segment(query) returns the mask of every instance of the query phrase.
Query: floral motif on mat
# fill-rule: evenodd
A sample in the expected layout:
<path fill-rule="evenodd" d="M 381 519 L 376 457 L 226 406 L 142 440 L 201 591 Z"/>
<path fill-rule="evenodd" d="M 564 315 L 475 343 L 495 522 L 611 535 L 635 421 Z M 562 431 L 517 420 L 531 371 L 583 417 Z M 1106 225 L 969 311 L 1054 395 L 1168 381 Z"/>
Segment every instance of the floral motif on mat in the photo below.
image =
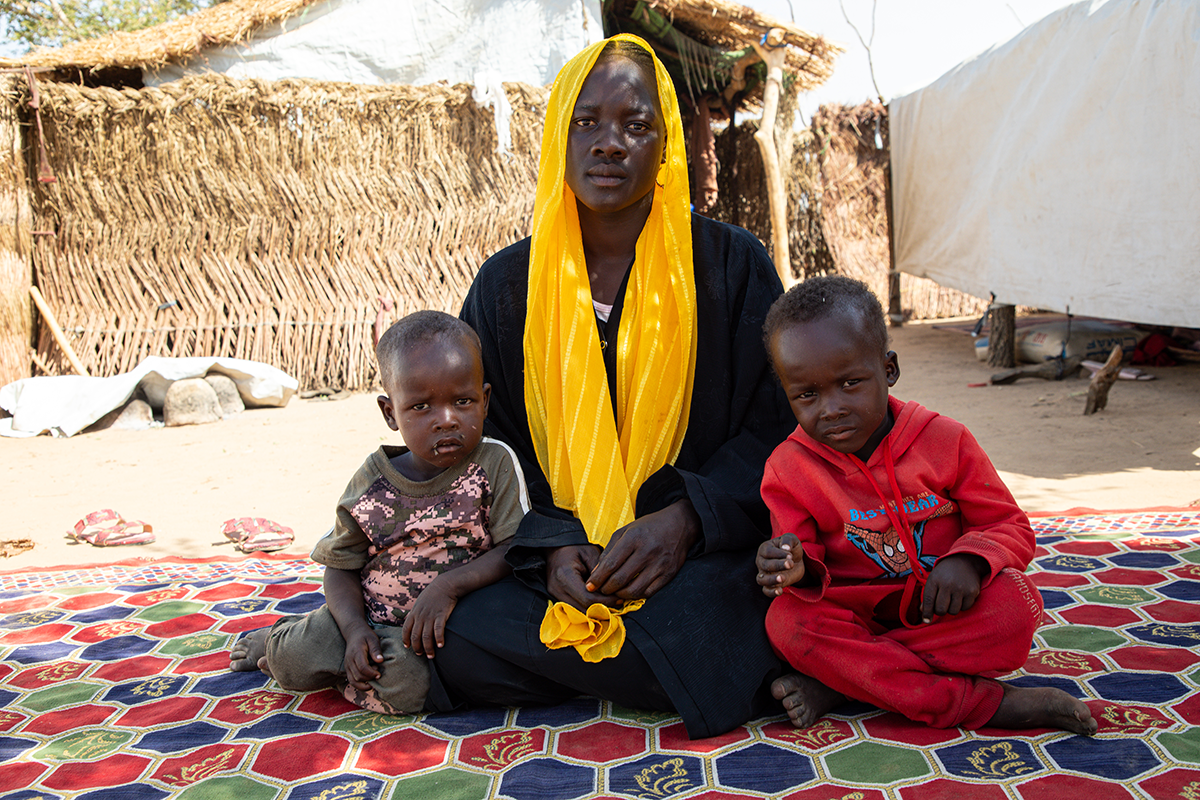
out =
<path fill-rule="evenodd" d="M 1033 800 L 1200 797 L 1200 512 L 1160 512 L 1035 519 L 1040 545 L 1031 572 L 1045 599 L 1046 618 L 1025 668 L 1008 679 L 1025 686 L 1054 685 L 1086 701 L 1100 722 L 1099 735 L 1089 739 L 1056 731 L 934 730 L 864 705 L 848 703 L 807 731 L 792 729 L 781 716 L 757 721 L 714 739 L 689 741 L 677 716 L 641 713 L 586 698 L 549 708 L 482 709 L 460 714 L 387 717 L 361 711 L 331 691 L 299 695 L 279 690 L 264 674 L 227 672 L 227 648 L 243 632 L 321 604 L 319 567 L 307 562 L 258 559 L 212 563 L 179 562 L 0 575 L 0 797 L 15 800 L 148 798 L 326 800 L 493 798 L 556 800 L 603 798 L 789 798 L 819 800 L 1014 798 Z"/>

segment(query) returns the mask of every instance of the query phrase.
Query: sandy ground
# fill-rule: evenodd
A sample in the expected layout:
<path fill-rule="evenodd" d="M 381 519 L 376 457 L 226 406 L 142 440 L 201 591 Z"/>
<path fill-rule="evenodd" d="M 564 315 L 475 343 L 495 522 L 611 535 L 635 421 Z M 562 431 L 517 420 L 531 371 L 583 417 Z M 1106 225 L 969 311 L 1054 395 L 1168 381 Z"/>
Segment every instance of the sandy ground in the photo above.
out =
<path fill-rule="evenodd" d="M 213 425 L 132 432 L 110 430 L 69 438 L 0 439 L 0 471 L 8 515 L 0 539 L 32 538 L 35 548 L 0 561 L 1 570 L 175 556 L 198 558 L 237 554 L 219 533 L 224 520 L 242 516 L 265 517 L 295 529 L 296 543 L 286 553 L 305 554 L 332 523 L 334 506 L 351 474 L 381 442 L 400 441 L 383 423 L 373 394 L 359 394 L 340 401 L 294 399 L 286 408 L 253 410 Z M 980 440 L 1022 506 L 1029 512 L 1050 512 L 1082 507 L 1107 510 L 1200 504 L 1200 364 L 1149 369 L 1156 381 L 1119 381 L 1111 391 L 1106 410 L 1087 418 L 1082 414 L 1088 382 L 1082 379 L 1053 382 L 1027 378 L 1008 386 L 968 387 L 986 380 L 993 371 L 974 357 L 970 336 L 917 323 L 892 331 L 902 375 L 893 393 L 965 422 Z M 158 541 L 148 545 L 102 548 L 72 542 L 63 534 L 87 513 L 104 507 L 152 524 Z"/>

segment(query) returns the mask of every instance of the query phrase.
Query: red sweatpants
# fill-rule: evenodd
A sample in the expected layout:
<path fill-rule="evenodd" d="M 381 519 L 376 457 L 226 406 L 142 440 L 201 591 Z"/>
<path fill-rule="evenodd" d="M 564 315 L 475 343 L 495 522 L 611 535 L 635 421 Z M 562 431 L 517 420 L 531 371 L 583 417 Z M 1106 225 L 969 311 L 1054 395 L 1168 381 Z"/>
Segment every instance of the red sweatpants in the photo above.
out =
<path fill-rule="evenodd" d="M 872 585 L 830 586 L 821 600 L 809 601 L 788 591 L 773 600 L 766 618 L 767 635 L 777 653 L 794 668 L 853 699 L 865 701 L 937 728 L 961 726 L 972 731 L 984 725 L 998 709 L 1004 690 L 992 677 L 1020 668 L 1027 660 L 1034 632 L 1041 622 L 1043 605 L 1037 589 L 1021 572 L 1005 568 L 983 589 L 972 608 L 957 615 L 946 615 L 918 628 L 883 628 L 870 615 L 885 593 L 894 593 L 895 587 Z"/>

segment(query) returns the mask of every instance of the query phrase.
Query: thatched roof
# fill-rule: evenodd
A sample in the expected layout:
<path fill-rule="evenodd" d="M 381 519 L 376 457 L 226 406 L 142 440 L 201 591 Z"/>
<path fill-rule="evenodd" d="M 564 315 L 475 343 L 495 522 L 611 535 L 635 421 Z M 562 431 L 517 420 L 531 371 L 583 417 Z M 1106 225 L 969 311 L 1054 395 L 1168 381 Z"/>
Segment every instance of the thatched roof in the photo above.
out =
<path fill-rule="evenodd" d="M 152 27 L 132 32 L 118 32 L 56 48 L 38 48 L 20 57 L 0 60 L 0 66 L 10 67 L 25 66 L 61 69 L 97 70 L 115 68 L 133 69 L 159 66 L 172 61 L 185 61 L 209 46 L 232 44 L 242 40 L 258 28 L 291 16 L 320 0 L 229 0 L 198 12 Z"/>
<path fill-rule="evenodd" d="M 186 62 L 208 47 L 238 43 L 259 28 L 294 15 L 322 0 L 231 0 L 157 26 L 133 32 L 118 32 L 56 48 L 39 48 L 16 58 L 0 59 L 0 67 L 29 67 L 94 72 L 101 70 L 155 68 L 170 62 Z M 833 59 L 842 49 L 790 23 L 780 21 L 728 0 L 646 0 L 645 5 L 690 37 L 703 44 L 728 51 L 748 48 L 772 28 L 783 30 L 789 49 L 788 67 L 799 77 L 800 88 L 811 88 L 823 82 L 832 72 Z M 620 1 L 604 0 L 604 6 L 620 5 Z"/>
<path fill-rule="evenodd" d="M 834 58 L 842 52 L 842 48 L 792 23 L 779 20 L 729 0 L 641 0 L 636 4 L 652 9 L 667 19 L 679 30 L 702 44 L 726 50 L 739 50 L 750 46 L 751 42 L 760 42 L 771 29 L 778 29 L 784 33 L 784 41 L 789 47 L 787 63 L 790 70 L 800 78 L 801 89 L 814 88 L 824 82 L 832 73 Z M 613 6 L 621 5 L 623 0 L 608 0 Z"/>

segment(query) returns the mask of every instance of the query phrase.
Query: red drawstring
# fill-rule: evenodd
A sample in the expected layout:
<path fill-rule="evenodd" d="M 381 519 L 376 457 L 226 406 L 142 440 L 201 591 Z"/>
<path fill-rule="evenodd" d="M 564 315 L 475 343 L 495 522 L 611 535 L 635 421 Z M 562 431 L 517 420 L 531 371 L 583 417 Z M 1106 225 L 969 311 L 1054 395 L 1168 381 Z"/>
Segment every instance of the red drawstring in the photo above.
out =
<path fill-rule="evenodd" d="M 906 582 L 900 605 L 900 618 L 905 627 L 916 628 L 918 624 L 910 624 L 907 617 L 907 612 L 917 585 L 924 586 L 929 573 L 919 561 L 919 554 L 907 515 L 903 507 L 903 498 L 895 474 L 895 470 L 889 440 L 885 437 L 883 444 L 883 457 L 889 481 L 889 486 L 895 498 L 894 502 L 889 502 L 863 461 L 855 456 L 849 456 L 863 473 L 877 495 L 883 502 L 883 508 L 899 537 L 908 557 L 911 574 Z"/>

